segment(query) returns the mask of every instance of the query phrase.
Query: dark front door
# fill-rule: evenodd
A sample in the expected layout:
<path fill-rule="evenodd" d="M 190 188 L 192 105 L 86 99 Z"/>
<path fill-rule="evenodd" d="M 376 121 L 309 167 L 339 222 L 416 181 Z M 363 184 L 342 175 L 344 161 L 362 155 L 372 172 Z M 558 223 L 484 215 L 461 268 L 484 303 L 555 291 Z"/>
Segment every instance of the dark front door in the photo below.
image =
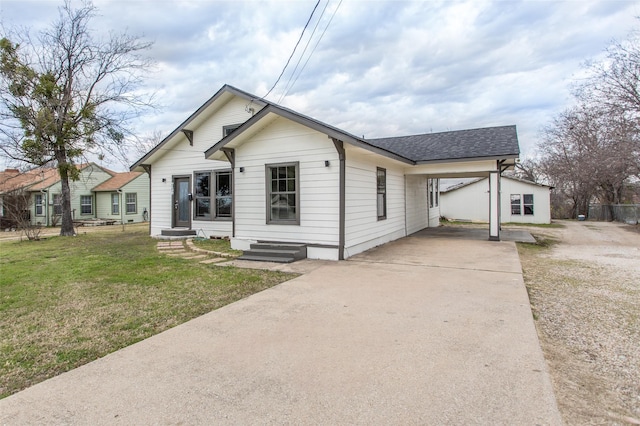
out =
<path fill-rule="evenodd" d="M 174 178 L 173 215 L 173 227 L 184 228 L 191 228 L 191 222 L 190 177 L 180 177 L 178 178 Z"/>

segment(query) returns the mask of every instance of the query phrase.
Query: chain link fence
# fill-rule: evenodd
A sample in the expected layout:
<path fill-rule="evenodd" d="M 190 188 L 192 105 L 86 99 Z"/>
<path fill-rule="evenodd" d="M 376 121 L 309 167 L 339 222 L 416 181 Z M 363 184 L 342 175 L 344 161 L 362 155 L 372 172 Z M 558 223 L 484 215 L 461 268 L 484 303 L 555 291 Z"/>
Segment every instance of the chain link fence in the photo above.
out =
<path fill-rule="evenodd" d="M 590 220 L 603 221 L 613 221 L 622 222 L 630 224 L 638 224 L 640 219 L 640 204 L 625 204 L 605 205 L 595 204 L 589 206 L 588 219 Z"/>

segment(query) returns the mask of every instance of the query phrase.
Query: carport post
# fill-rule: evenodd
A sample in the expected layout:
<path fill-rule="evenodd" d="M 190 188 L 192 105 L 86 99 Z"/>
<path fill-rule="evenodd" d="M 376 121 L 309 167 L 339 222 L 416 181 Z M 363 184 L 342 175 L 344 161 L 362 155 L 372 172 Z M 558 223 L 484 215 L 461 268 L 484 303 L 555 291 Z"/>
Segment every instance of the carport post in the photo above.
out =
<path fill-rule="evenodd" d="M 489 241 L 500 241 L 500 237 L 499 233 L 500 229 L 500 171 L 496 170 L 489 173 L 489 226 Z"/>

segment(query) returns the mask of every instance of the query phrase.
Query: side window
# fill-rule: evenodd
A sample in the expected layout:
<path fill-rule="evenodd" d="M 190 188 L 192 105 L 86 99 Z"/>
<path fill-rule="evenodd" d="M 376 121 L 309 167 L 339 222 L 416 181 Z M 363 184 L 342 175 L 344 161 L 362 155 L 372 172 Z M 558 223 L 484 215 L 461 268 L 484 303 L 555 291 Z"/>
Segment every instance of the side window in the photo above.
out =
<path fill-rule="evenodd" d="M 54 215 L 60 215 L 62 214 L 61 201 L 61 194 L 54 194 L 53 197 L 53 204 L 54 208 L 53 209 Z"/>
<path fill-rule="evenodd" d="M 89 195 L 88 195 L 81 195 L 80 200 L 81 214 L 85 215 L 94 213 L 92 212 L 93 196 Z"/>
<path fill-rule="evenodd" d="M 133 214 L 137 213 L 137 193 L 126 193 L 125 195 L 126 207 L 126 213 L 129 214 Z"/>
<path fill-rule="evenodd" d="M 511 202 L 511 214 L 514 215 L 521 215 L 521 198 L 520 194 L 511 194 L 510 198 Z"/>
<path fill-rule="evenodd" d="M 35 194 L 35 203 L 34 201 L 35 207 L 35 213 L 38 217 L 43 215 L 43 198 L 42 194 Z"/>
<path fill-rule="evenodd" d="M 195 173 L 194 185 L 195 217 L 197 219 L 211 219 L 211 195 L 210 190 L 211 172 L 202 172 L 200 173 Z"/>
<path fill-rule="evenodd" d="M 533 194 L 523 194 L 523 205 L 524 215 L 533 215 L 534 213 L 534 205 Z"/>
<path fill-rule="evenodd" d="M 267 199 L 267 223 L 290 224 L 299 224 L 299 164 L 297 163 L 290 163 L 266 165 Z"/>
<path fill-rule="evenodd" d="M 119 205 L 120 194 L 116 193 L 112 193 L 111 196 L 111 214 L 114 215 L 118 215 L 120 214 L 120 210 Z"/>
<path fill-rule="evenodd" d="M 381 168 L 377 168 L 377 216 L 378 220 L 386 219 L 387 208 L 386 187 L 386 169 Z"/>
<path fill-rule="evenodd" d="M 230 169 L 225 171 L 220 171 L 215 173 L 216 181 L 216 192 L 215 196 L 216 204 L 216 209 L 215 216 L 219 218 L 231 218 L 232 214 L 232 173 Z"/>

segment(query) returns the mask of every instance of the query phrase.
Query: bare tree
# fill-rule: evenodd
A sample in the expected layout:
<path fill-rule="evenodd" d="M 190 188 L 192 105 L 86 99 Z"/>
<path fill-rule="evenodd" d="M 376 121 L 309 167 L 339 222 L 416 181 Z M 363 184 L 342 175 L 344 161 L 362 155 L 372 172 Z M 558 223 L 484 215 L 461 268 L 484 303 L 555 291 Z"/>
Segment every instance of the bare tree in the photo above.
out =
<path fill-rule="evenodd" d="M 128 134 L 127 124 L 151 104 L 151 99 L 142 97 L 138 91 L 144 73 L 151 65 L 150 61 L 141 56 L 140 52 L 150 47 L 151 43 L 125 33 L 118 35 L 111 33 L 107 39 L 94 38 L 89 25 L 97 10 L 89 1 L 84 1 L 79 9 L 73 9 L 68 0 L 59 9 L 59 18 L 34 41 L 28 32 L 16 33 L 11 37 L 4 33 L 0 40 L 0 151 L 12 159 L 36 165 L 56 164 L 61 178 L 61 204 L 62 210 L 61 235 L 75 235 L 71 211 L 69 181 L 78 178 L 77 162 L 91 153 L 116 152 Z"/>
<path fill-rule="evenodd" d="M 22 232 L 30 240 L 40 240 L 41 226 L 31 222 L 30 212 L 30 208 L 32 204 L 30 193 L 21 189 L 17 189 L 4 194 L 2 199 L 5 218 L 8 220 L 11 225 Z"/>

